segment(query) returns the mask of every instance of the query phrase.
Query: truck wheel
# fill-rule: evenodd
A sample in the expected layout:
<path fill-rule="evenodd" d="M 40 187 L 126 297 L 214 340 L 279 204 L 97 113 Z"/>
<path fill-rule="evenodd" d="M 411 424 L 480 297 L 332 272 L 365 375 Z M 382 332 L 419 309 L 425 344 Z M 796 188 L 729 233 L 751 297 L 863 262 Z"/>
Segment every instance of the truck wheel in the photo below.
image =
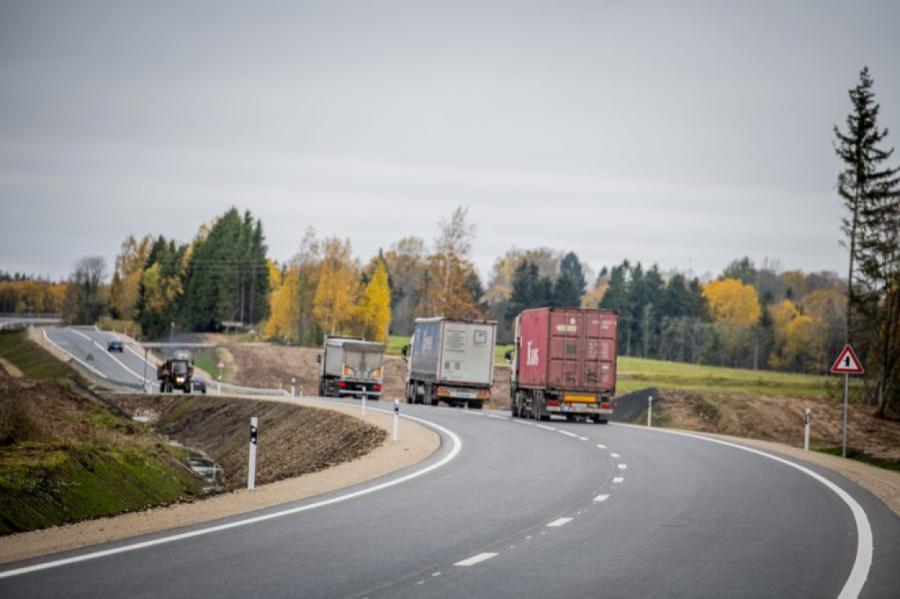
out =
<path fill-rule="evenodd" d="M 470 409 L 481 410 L 483 406 L 483 402 L 478 400 L 470 400 L 472 401 L 468 401 L 468 408 Z"/>

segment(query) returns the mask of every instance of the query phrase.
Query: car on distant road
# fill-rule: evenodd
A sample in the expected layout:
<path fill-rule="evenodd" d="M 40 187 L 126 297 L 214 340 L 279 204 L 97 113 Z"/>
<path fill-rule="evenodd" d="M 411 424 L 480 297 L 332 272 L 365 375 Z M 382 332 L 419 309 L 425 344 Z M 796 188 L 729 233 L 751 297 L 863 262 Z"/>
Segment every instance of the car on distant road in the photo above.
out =
<path fill-rule="evenodd" d="M 124 346 L 121 340 L 114 339 L 109 341 L 107 346 L 108 352 L 115 352 L 124 353 Z"/>
<path fill-rule="evenodd" d="M 192 378 L 192 386 L 193 390 L 197 392 L 201 392 L 206 395 L 207 391 L 207 385 L 205 379 L 196 376 Z"/>

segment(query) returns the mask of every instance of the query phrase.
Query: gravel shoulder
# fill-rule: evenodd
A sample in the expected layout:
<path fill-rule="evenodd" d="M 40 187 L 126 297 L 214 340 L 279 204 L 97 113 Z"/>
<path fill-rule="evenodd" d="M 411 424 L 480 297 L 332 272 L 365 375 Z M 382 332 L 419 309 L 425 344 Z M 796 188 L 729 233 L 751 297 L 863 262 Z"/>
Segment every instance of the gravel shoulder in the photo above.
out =
<path fill-rule="evenodd" d="M 387 441 L 361 458 L 305 475 L 259 486 L 252 492 L 242 489 L 190 503 L 181 503 L 165 507 L 8 536 L 0 538 L 0 564 L 59 552 L 200 523 L 307 498 L 365 482 L 413 465 L 425 459 L 440 447 L 440 435 L 425 427 L 401 418 L 399 442 Z M 359 409 L 352 406 L 338 406 L 310 398 L 302 398 L 294 404 L 330 410 L 359 417 Z M 365 421 L 390 433 L 392 429 L 392 415 L 369 411 Z M 291 400 L 273 400 L 287 403 Z"/>

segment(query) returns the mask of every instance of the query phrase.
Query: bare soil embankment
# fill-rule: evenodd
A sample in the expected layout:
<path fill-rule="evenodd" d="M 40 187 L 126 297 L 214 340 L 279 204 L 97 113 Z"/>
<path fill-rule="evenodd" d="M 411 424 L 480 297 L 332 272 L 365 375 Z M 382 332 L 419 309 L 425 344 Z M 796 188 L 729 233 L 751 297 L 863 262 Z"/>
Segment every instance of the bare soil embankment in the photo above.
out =
<path fill-rule="evenodd" d="M 209 396 L 181 396 L 109 395 L 108 400 L 129 415 L 140 415 L 148 419 L 155 431 L 177 441 L 184 446 L 201 450 L 213 459 L 223 470 L 223 490 L 232 490 L 246 486 L 250 417 L 259 418 L 258 444 L 261 449 L 257 462 L 256 482 L 262 484 L 319 471 L 340 463 L 357 459 L 382 444 L 386 436 L 385 431 L 347 415 L 331 411 L 285 403 Z"/>

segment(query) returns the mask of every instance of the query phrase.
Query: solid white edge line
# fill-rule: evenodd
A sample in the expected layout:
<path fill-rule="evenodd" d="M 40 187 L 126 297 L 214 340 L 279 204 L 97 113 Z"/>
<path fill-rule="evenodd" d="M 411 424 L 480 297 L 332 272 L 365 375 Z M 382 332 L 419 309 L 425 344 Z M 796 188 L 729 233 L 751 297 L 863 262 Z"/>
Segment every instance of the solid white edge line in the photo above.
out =
<path fill-rule="evenodd" d="M 548 527 L 560 527 L 568 523 L 574 519 L 570 517 L 561 517 L 551 522 L 546 525 Z"/>
<path fill-rule="evenodd" d="M 108 378 L 105 374 L 78 358 L 73 354 L 52 340 L 47 334 L 46 329 L 42 329 L 44 338 L 55 347 L 67 355 L 81 365 L 103 378 L 108 380 Z"/>
<path fill-rule="evenodd" d="M 131 544 L 50 561 L 0 572 L 1 579 L 132 551 L 186 539 L 266 521 L 345 501 L 403 483 L 433 471 L 445 465 L 457 457 L 462 447 L 462 442 L 456 433 L 431 421 L 408 415 L 401 415 L 401 417 L 417 422 L 446 434 L 452 440 L 453 445 L 448 454 L 433 464 L 401 477 L 343 495 L 301 506 L 217 525 Z M 394 411 L 369 407 L 368 409 L 389 414 Z"/>
<path fill-rule="evenodd" d="M 718 444 L 738 449 L 762 456 L 794 468 L 818 481 L 842 499 L 849 508 L 854 518 L 858 538 L 856 556 L 849 576 L 837 599 L 851 599 L 859 596 L 867 579 L 873 556 L 873 543 L 871 526 L 864 510 L 848 493 L 835 484 L 819 474 L 801 465 L 786 459 L 756 449 L 725 441 L 685 432 L 656 428 L 648 429 L 644 427 L 633 426 L 638 429 L 687 437 Z M 621 426 L 632 426 L 619 424 Z"/>
<path fill-rule="evenodd" d="M 465 567 L 471 566 L 487 560 L 497 556 L 497 553 L 487 552 L 483 552 L 468 558 L 460 561 L 453 564 L 454 566 Z"/>
<path fill-rule="evenodd" d="M 600 494 L 593 499 L 594 502 L 602 502 L 606 501 L 609 497 L 611 495 L 607 494 Z"/>
<path fill-rule="evenodd" d="M 131 369 L 122 362 L 117 358 L 110 352 L 96 341 L 92 342 L 111 359 L 129 373 L 136 377 L 142 381 L 144 380 L 144 377 Z"/>

